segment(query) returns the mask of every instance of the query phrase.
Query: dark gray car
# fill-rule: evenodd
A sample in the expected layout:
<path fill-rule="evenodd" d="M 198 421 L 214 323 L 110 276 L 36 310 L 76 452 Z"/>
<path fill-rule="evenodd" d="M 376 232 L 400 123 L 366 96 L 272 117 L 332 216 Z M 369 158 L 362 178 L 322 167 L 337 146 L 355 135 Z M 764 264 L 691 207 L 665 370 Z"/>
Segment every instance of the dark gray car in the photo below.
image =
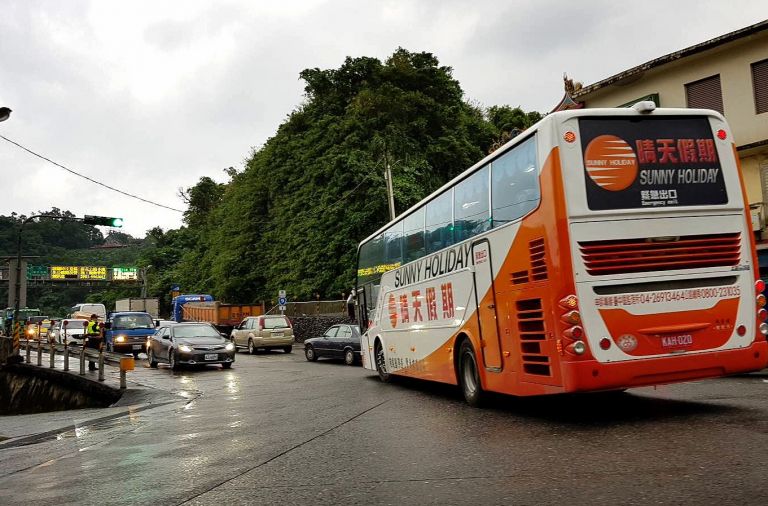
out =
<path fill-rule="evenodd" d="M 304 341 L 305 349 L 305 356 L 308 361 L 314 361 L 321 357 L 336 358 L 344 360 L 346 364 L 352 365 L 359 361 L 360 357 L 360 329 L 355 325 L 341 324 L 330 327 L 322 336 L 308 339 Z"/>
<path fill-rule="evenodd" d="M 153 336 L 149 339 L 147 347 L 147 360 L 151 368 L 157 367 L 159 362 L 168 363 L 173 370 L 177 370 L 181 365 L 196 365 L 221 364 L 223 368 L 227 369 L 231 367 L 235 359 L 235 347 L 229 340 L 224 338 L 213 326 L 207 323 L 183 323 L 159 327 Z"/>

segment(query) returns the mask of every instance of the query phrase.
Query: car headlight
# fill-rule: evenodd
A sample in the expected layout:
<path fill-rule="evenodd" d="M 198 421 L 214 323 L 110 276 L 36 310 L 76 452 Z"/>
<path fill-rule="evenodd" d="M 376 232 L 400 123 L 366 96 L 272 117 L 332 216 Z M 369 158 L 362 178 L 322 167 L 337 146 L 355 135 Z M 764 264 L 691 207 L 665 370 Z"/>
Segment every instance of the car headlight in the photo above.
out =
<path fill-rule="evenodd" d="M 192 351 L 192 349 L 190 346 L 186 345 L 180 345 L 179 348 L 180 351 L 188 353 Z"/>
<path fill-rule="evenodd" d="M 33 329 L 29 329 L 27 332 L 28 335 L 34 335 L 35 333 L 35 331 Z"/>
<path fill-rule="evenodd" d="M 225 346 L 225 350 L 227 351 L 231 351 L 235 349 L 235 345 L 232 343 L 227 343 Z"/>
<path fill-rule="evenodd" d="M 122 335 L 118 335 L 115 339 L 116 342 L 121 343 L 125 342 L 126 340 L 126 336 Z"/>

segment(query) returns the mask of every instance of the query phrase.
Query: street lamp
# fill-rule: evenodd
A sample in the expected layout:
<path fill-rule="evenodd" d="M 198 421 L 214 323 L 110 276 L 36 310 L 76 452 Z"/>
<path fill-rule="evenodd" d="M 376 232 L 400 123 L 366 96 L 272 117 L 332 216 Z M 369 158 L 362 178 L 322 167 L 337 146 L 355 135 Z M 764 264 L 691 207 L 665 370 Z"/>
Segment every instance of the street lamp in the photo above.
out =
<path fill-rule="evenodd" d="M 4 107 L 0 107 L 0 122 L 7 120 L 9 118 L 12 111 L 10 108 Z"/>

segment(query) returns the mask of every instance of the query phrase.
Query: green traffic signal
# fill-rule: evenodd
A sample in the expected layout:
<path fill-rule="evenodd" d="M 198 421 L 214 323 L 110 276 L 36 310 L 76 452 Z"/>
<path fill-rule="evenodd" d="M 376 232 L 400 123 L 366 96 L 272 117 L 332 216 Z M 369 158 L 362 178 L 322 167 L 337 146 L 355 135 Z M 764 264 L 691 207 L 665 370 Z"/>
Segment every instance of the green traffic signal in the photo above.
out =
<path fill-rule="evenodd" d="M 123 218 L 113 217 L 109 217 L 89 215 L 85 215 L 83 218 L 83 223 L 93 225 L 97 225 L 108 226 L 118 228 L 122 227 L 124 222 Z"/>

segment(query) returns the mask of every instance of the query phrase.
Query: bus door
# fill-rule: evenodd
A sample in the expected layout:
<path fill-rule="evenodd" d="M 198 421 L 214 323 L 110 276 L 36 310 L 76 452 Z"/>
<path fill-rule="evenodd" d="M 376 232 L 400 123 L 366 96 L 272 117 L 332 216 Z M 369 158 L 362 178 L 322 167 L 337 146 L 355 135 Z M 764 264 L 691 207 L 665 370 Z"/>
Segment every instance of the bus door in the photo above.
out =
<path fill-rule="evenodd" d="M 483 361 L 485 368 L 495 372 L 501 371 L 503 366 L 501 355 L 500 336 L 498 328 L 496 309 L 496 302 L 490 245 L 487 239 L 483 239 L 472 244 L 472 255 L 474 267 L 474 282 L 477 311 Z"/>
<path fill-rule="evenodd" d="M 367 296 L 366 292 L 365 287 L 358 287 L 356 293 L 356 299 L 358 314 L 358 322 L 361 334 L 363 334 L 367 331 L 368 327 L 368 305 Z"/>

